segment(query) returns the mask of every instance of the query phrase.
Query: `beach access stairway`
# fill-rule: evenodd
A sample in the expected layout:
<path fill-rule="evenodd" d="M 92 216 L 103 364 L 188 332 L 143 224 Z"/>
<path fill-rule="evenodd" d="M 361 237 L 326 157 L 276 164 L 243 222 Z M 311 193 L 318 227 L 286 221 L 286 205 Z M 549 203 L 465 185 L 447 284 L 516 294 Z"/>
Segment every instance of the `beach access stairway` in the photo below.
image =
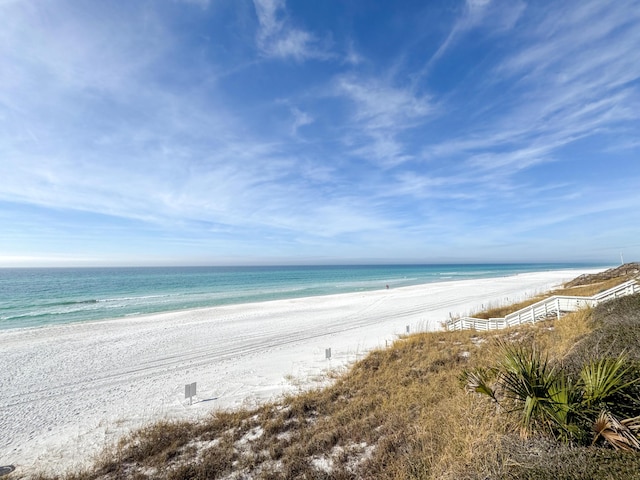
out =
<path fill-rule="evenodd" d="M 640 292 L 640 287 L 636 280 L 630 280 L 617 286 L 590 297 L 574 296 L 565 296 L 555 295 L 514 312 L 502 318 L 481 319 L 467 316 L 461 318 L 446 320 L 446 330 L 458 330 L 471 329 L 482 331 L 501 329 L 513 326 L 540 321 L 552 318 L 560 318 L 561 315 L 587 307 L 593 307 L 608 300 Z"/>

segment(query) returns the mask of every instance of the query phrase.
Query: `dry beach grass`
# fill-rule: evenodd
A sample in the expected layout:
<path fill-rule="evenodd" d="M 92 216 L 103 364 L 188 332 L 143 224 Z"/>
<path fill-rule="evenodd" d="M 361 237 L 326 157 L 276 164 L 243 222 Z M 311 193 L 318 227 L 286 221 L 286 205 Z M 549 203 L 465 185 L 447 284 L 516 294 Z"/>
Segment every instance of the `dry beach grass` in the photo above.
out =
<path fill-rule="evenodd" d="M 581 296 L 588 297 L 606 290 L 620 284 L 625 277 L 615 278 L 577 286 L 559 288 L 552 291 L 539 294 L 523 301 L 500 306 L 491 307 L 472 316 L 485 319 L 494 318 L 501 318 L 513 312 L 531 305 L 552 295 Z"/>

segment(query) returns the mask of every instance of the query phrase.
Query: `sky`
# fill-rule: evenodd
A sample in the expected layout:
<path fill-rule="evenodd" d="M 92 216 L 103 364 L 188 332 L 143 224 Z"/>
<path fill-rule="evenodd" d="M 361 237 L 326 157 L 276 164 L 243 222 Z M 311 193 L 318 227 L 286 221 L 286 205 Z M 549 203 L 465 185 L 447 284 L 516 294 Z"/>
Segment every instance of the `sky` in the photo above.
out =
<path fill-rule="evenodd" d="M 438 1 L 304 0 L 0 0 L 0 267 L 33 266 L 338 264 L 359 263 L 617 262 L 640 259 L 640 1 L 442 0 Z"/>

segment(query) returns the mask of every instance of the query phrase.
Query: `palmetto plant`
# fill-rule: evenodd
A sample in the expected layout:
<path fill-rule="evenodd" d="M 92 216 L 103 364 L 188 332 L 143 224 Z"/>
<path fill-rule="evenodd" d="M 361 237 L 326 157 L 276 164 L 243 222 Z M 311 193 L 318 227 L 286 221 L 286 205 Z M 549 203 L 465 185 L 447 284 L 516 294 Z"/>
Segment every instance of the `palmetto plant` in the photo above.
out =
<path fill-rule="evenodd" d="M 581 392 L 572 381 L 559 371 L 549 391 L 549 395 L 553 406 L 547 413 L 551 420 L 550 424 L 551 430 L 555 433 L 557 437 L 566 441 L 573 439 L 578 439 L 583 436 L 580 428 L 577 423 L 581 417 L 579 407 L 581 399 Z"/>
<path fill-rule="evenodd" d="M 503 344 L 503 357 L 498 367 L 498 383 L 504 404 L 508 404 L 510 411 L 520 411 L 520 425 L 522 433 L 526 434 L 536 427 L 553 430 L 556 420 L 556 401 L 553 397 L 552 392 L 558 392 L 558 376 L 555 370 L 550 365 L 547 358 L 542 356 L 541 352 L 534 348 L 527 348 L 520 345 Z"/>
<path fill-rule="evenodd" d="M 520 432 L 524 436 L 536 431 L 550 433 L 559 439 L 583 442 L 588 436 L 589 425 L 593 425 L 596 438 L 603 438 L 617 448 L 624 444 L 627 448 L 640 450 L 640 443 L 634 431 L 624 424 L 633 420 L 634 430 L 640 423 L 640 418 L 618 421 L 609 410 L 615 407 L 612 402 L 614 395 L 620 394 L 639 380 L 625 381 L 629 369 L 627 356 L 623 355 L 614 359 L 606 358 L 585 365 L 575 383 L 561 370 L 553 367 L 546 356 L 534 346 L 503 343 L 501 347 L 501 359 L 496 367 L 489 369 L 480 369 L 464 372 L 462 376 L 468 391 L 484 394 L 490 397 L 508 412 L 517 414 Z"/>
<path fill-rule="evenodd" d="M 605 403 L 615 394 L 622 391 L 638 380 L 634 380 L 627 382 L 624 381 L 626 375 L 630 370 L 627 356 L 623 354 L 617 358 L 604 358 L 598 361 L 590 363 L 584 366 L 580 374 L 580 385 L 582 392 L 582 402 L 584 407 L 589 408 L 597 407 L 601 404 Z"/>

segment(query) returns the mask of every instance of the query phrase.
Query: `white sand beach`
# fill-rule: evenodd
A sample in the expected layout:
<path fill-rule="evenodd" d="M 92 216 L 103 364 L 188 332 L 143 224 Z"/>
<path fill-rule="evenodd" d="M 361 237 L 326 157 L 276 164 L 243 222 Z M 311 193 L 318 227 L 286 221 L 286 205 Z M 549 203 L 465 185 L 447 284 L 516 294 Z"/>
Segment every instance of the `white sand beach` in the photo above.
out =
<path fill-rule="evenodd" d="M 547 290 L 581 274 L 599 271 L 586 269 L 531 273 L 499 278 L 438 283 L 387 290 L 200 309 L 106 321 L 30 329 L 0 331 L 0 465 L 15 464 L 18 473 L 59 472 L 88 464 L 96 454 L 132 429 L 160 419 L 197 419 L 216 409 L 251 405 L 319 383 L 323 372 L 345 366 L 406 332 L 407 325 L 411 332 L 442 329 L 441 323 L 451 315 L 465 315 L 487 306 L 513 302 Z M 192 406 L 185 398 L 185 383 L 198 382 Z M 332 359 L 324 358 L 327 347 L 332 349 Z"/>

